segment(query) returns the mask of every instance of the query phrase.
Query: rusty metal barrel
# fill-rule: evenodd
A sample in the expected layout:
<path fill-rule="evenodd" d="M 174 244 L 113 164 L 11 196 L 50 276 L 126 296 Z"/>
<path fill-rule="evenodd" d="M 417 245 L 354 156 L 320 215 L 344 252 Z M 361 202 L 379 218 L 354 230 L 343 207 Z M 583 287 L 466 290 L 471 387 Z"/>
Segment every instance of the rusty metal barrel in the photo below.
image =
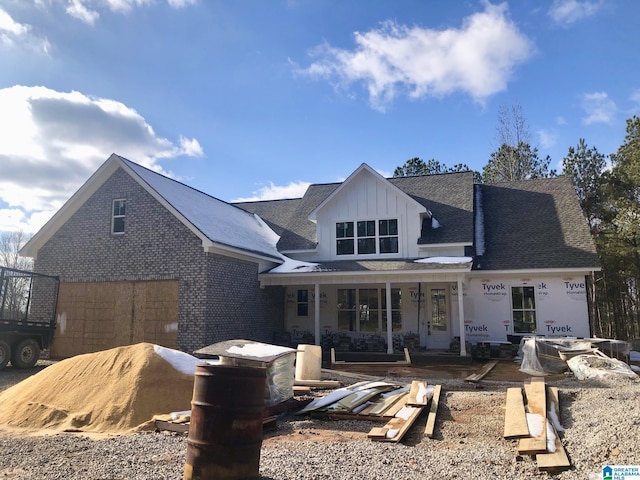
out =
<path fill-rule="evenodd" d="M 266 377 L 266 368 L 208 364 L 196 366 L 191 416 L 187 444 L 187 455 L 183 480 L 234 480 L 259 478 L 259 464 L 262 441 L 262 431 Z"/>

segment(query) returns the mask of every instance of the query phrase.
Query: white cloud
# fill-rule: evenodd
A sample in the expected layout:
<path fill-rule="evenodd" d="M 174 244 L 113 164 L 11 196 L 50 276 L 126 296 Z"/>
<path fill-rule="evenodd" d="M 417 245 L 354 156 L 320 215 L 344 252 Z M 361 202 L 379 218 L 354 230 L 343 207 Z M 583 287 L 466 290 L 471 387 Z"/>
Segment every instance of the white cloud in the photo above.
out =
<path fill-rule="evenodd" d="M 603 5 L 602 0 L 592 1 L 568 0 L 554 0 L 553 4 L 550 8 L 548 14 L 554 22 L 564 27 L 567 27 L 576 22 L 594 15 L 600 10 Z"/>
<path fill-rule="evenodd" d="M 556 145 L 557 141 L 557 136 L 555 132 L 550 131 L 542 129 L 537 132 L 539 137 L 540 144 L 543 148 L 548 149 Z"/>
<path fill-rule="evenodd" d="M 254 196 L 235 199 L 231 202 L 245 202 L 280 199 L 295 198 L 301 198 L 309 187 L 310 182 L 298 181 L 294 182 L 291 182 L 287 185 L 281 186 L 276 185 L 271 181 L 268 186 L 261 187 L 256 191 L 254 191 Z"/>
<path fill-rule="evenodd" d="M 399 94 L 405 93 L 411 98 L 439 97 L 459 92 L 466 93 L 479 102 L 492 95 L 505 89 L 515 67 L 532 56 L 535 50 L 533 43 L 525 36 L 509 18 L 506 4 L 495 5 L 485 2 L 483 11 L 465 18 L 461 27 L 438 30 L 400 25 L 392 21 L 384 22 L 380 28 L 354 35 L 357 46 L 352 50 L 344 50 L 325 44 L 319 46 L 312 53 L 318 60 L 305 69 L 297 69 L 298 73 L 326 79 L 339 88 L 345 88 L 355 83 L 363 83 L 367 88 L 370 101 L 373 107 L 382 110 Z"/>
<path fill-rule="evenodd" d="M 23 47 L 43 53 L 48 53 L 50 45 L 48 41 L 45 37 L 39 37 L 31 32 L 33 29 L 31 25 L 17 22 L 8 12 L 0 7 L 0 47 L 12 48 Z"/>
<path fill-rule="evenodd" d="M 183 8 L 190 5 L 194 5 L 196 4 L 196 0 L 168 0 L 169 5 L 174 8 L 178 9 L 179 8 Z"/>
<path fill-rule="evenodd" d="M 68 14 L 92 26 L 100 16 L 100 11 L 106 10 L 117 13 L 126 14 L 130 12 L 135 8 L 154 4 L 155 0 L 68 0 L 68 6 L 65 8 Z M 195 5 L 197 0 L 167 0 L 167 4 L 172 8 L 177 9 L 184 8 L 190 5 Z"/>
<path fill-rule="evenodd" d="M 567 125 L 567 120 L 562 116 L 557 116 L 555 120 L 556 124 L 559 125 Z"/>
<path fill-rule="evenodd" d="M 14 86 L 0 90 L 0 208 L 8 207 L 2 213 L 0 224 L 13 223 L 16 230 L 35 232 L 81 185 L 114 151 L 151 169 L 167 174 L 159 164 L 159 159 L 181 156 L 202 156 L 202 149 L 198 141 L 180 136 L 177 144 L 157 135 L 143 117 L 133 109 L 115 100 L 90 97 L 78 92 L 60 92 L 43 87 Z M 25 218 L 16 218 L 15 209 L 24 213 Z"/>
<path fill-rule="evenodd" d="M 81 0 L 70 0 L 69 6 L 67 6 L 66 10 L 68 14 L 88 24 L 93 25 L 100 15 L 97 11 L 89 9 L 83 4 Z"/>
<path fill-rule="evenodd" d="M 181 150 L 183 155 L 198 157 L 203 156 L 203 152 L 202 148 L 196 138 L 188 139 L 180 134 L 179 141 Z"/>
<path fill-rule="evenodd" d="M 607 93 L 603 92 L 596 92 L 592 93 L 583 94 L 582 106 L 587 115 L 581 121 L 586 125 L 601 123 L 609 124 L 613 122 L 617 109 L 615 102 L 609 98 Z"/>

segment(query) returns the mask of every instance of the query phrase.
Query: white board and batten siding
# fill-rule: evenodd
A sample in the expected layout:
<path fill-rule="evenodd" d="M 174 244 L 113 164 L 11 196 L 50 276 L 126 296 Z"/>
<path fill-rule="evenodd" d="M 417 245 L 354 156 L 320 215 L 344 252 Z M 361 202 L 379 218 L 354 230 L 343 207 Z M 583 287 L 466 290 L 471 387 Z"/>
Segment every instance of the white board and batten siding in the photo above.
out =
<path fill-rule="evenodd" d="M 424 211 L 423 207 L 386 182 L 363 169 L 355 178 L 351 179 L 349 187 L 341 190 L 323 206 L 317 212 L 316 217 L 318 228 L 318 250 L 317 258 L 330 260 L 365 259 L 362 255 L 336 255 L 336 222 L 354 222 L 366 220 L 375 220 L 398 219 L 399 252 L 395 254 L 365 256 L 369 258 L 414 258 L 418 256 L 417 241 L 420 235 L 420 210 Z"/>

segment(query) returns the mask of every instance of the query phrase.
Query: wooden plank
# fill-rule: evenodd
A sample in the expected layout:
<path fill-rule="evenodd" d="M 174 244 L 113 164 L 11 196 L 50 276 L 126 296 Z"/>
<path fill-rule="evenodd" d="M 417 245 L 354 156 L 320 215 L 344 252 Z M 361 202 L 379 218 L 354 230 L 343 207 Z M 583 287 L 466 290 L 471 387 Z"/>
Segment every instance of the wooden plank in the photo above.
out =
<path fill-rule="evenodd" d="M 465 378 L 465 381 L 474 382 L 480 381 L 483 378 L 493 369 L 498 362 L 498 360 L 494 360 L 487 363 L 483 366 L 479 372 L 472 374 Z"/>
<path fill-rule="evenodd" d="M 359 380 L 373 381 L 380 380 L 385 377 L 368 375 L 345 371 L 341 370 L 322 368 L 320 373 L 325 373 L 331 375 L 338 374 L 338 375 L 347 377 Z"/>
<path fill-rule="evenodd" d="M 547 399 L 548 405 L 548 411 L 554 410 L 559 422 L 560 422 L 559 398 L 559 392 L 558 387 L 548 387 L 547 395 L 548 395 Z"/>
<path fill-rule="evenodd" d="M 294 380 L 294 386 L 301 386 L 319 388 L 337 388 L 341 387 L 341 382 L 336 380 Z"/>
<path fill-rule="evenodd" d="M 512 438 L 529 437 L 529 431 L 525 413 L 524 402 L 522 393 L 522 389 L 517 387 L 507 389 L 506 404 L 504 430 L 504 438 Z"/>
<path fill-rule="evenodd" d="M 160 420 L 156 419 L 154 422 L 156 429 L 162 431 L 168 431 L 180 433 L 187 433 L 189 430 L 189 423 L 177 423 L 169 421 Z"/>
<path fill-rule="evenodd" d="M 408 400 L 408 393 L 406 392 L 401 396 L 399 400 L 392 405 L 386 412 L 385 410 L 385 416 L 391 416 L 391 417 L 395 416 L 397 412 L 403 408 L 406 404 Z"/>
<path fill-rule="evenodd" d="M 546 471 L 556 471 L 569 469 L 571 465 L 565 449 L 554 426 L 552 425 L 556 438 L 555 443 L 556 451 L 552 453 L 536 454 L 536 461 L 539 470 Z"/>
<path fill-rule="evenodd" d="M 388 431 L 388 428 L 384 427 L 373 427 L 368 434 L 369 439 L 370 438 L 385 438 Z"/>
<path fill-rule="evenodd" d="M 524 385 L 526 397 L 526 402 L 529 413 L 537 414 L 541 416 L 543 426 L 541 435 L 537 437 L 524 438 L 520 439 L 518 449 L 518 454 L 533 454 L 544 453 L 547 451 L 546 442 L 546 420 L 547 416 L 546 411 L 546 389 L 544 379 L 540 377 L 534 377 L 529 384 Z"/>
<path fill-rule="evenodd" d="M 373 403 L 358 415 L 386 416 L 394 416 L 388 414 L 387 411 L 402 398 L 407 395 L 407 391 L 401 391 L 397 393 L 393 392 L 387 393 L 385 397 Z"/>
<path fill-rule="evenodd" d="M 429 399 L 427 393 L 427 382 L 414 380 L 411 384 L 407 404 L 413 406 L 426 406 Z"/>
<path fill-rule="evenodd" d="M 440 395 L 441 393 L 441 385 L 436 385 L 432 396 L 430 408 L 424 433 L 428 438 L 433 438 L 436 418 Z"/>
<path fill-rule="evenodd" d="M 311 393 L 311 387 L 305 386 L 295 386 L 294 384 L 293 389 L 294 396 L 297 395 L 307 395 Z"/>
<path fill-rule="evenodd" d="M 418 417 L 422 411 L 424 407 L 414 407 L 406 405 L 383 427 L 387 429 L 385 437 L 371 437 L 373 441 L 393 442 L 395 443 L 400 441 Z"/>

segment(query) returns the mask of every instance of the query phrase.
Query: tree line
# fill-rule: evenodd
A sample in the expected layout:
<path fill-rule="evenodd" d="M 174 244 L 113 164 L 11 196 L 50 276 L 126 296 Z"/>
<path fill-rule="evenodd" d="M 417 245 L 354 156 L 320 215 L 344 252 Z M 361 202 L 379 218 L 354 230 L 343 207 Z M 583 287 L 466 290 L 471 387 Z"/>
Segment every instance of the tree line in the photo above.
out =
<path fill-rule="evenodd" d="M 589 226 L 601 264 L 602 269 L 588 278 L 588 296 L 592 334 L 598 337 L 631 340 L 640 338 L 640 118 L 634 116 L 627 120 L 625 140 L 616 153 L 606 156 L 597 151 L 597 147 L 589 147 L 584 139 L 580 138 L 576 147 L 570 147 L 562 163 L 563 167 L 561 174 L 571 177 L 579 200 Z M 516 105 L 512 110 L 503 109 L 500 114 L 498 131 L 501 144 L 490 156 L 482 172 L 474 171 L 475 183 L 495 183 L 557 176 L 557 172 L 549 168 L 550 158 L 539 159 L 537 148 L 531 148 L 520 107 Z M 414 157 L 395 169 L 393 177 L 413 175 L 432 174 L 471 170 L 466 164 L 460 164 L 450 167 L 434 159 L 427 161 Z"/>

